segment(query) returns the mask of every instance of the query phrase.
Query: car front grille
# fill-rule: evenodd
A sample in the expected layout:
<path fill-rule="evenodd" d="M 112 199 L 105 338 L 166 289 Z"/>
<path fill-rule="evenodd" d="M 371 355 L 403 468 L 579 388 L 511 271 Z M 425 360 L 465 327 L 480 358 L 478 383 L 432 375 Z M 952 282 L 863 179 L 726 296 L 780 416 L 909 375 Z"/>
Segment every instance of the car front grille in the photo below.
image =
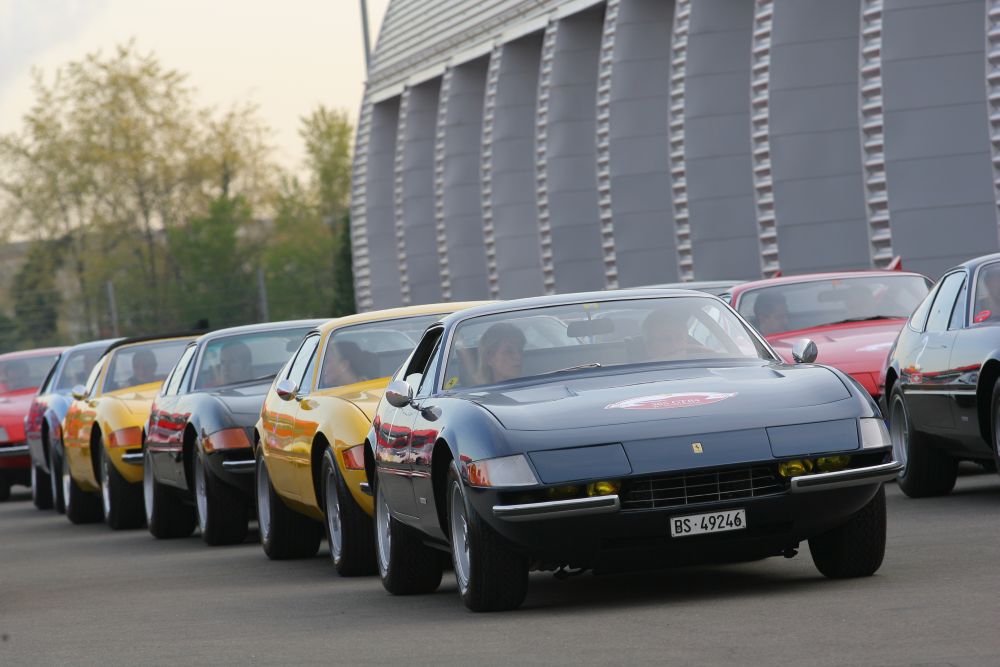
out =
<path fill-rule="evenodd" d="M 786 490 L 786 485 L 773 469 L 767 466 L 752 466 L 642 478 L 626 481 L 622 488 L 621 505 L 623 510 L 637 510 L 663 508 L 756 497 L 779 494 Z"/>

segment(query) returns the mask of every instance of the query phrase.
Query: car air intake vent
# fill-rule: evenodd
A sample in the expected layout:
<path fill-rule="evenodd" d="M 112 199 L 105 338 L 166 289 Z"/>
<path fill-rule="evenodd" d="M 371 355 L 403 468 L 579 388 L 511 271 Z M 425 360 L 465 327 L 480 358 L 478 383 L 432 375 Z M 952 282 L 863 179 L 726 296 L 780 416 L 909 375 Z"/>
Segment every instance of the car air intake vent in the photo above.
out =
<path fill-rule="evenodd" d="M 636 510 L 662 508 L 780 494 L 787 488 L 774 470 L 766 466 L 755 466 L 642 478 L 628 481 L 624 484 L 621 496 L 622 510 Z"/>

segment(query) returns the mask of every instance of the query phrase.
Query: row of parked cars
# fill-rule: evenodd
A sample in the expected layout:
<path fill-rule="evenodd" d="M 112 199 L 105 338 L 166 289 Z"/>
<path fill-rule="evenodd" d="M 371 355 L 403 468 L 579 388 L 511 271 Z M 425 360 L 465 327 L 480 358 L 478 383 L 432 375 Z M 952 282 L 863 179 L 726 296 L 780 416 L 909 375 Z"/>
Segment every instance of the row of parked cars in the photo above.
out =
<path fill-rule="evenodd" d="M 35 505 L 63 512 L 74 523 L 105 521 L 113 530 L 146 526 L 155 539 L 182 538 L 196 532 L 210 546 L 243 543 L 255 515 L 264 552 L 273 560 L 315 556 L 325 537 L 340 575 L 379 573 L 385 588 L 396 595 L 433 591 L 450 563 L 464 603 L 472 610 L 510 609 L 522 604 L 532 569 L 570 573 L 793 556 L 804 540 L 819 571 L 830 577 L 868 576 L 881 566 L 885 544 L 884 482 L 898 476 L 902 490 L 912 496 L 946 493 L 955 483 L 957 460 L 995 461 L 1000 405 L 1000 335 L 1000 260 L 1000 254 L 972 261 L 947 273 L 936 286 L 918 273 L 870 271 L 788 277 L 745 283 L 687 284 L 701 291 L 661 287 L 480 303 L 443 303 L 372 312 L 334 319 L 268 323 L 194 334 L 111 340 L 0 356 L 2 424 L 0 428 L 0 494 L 30 478 Z"/>

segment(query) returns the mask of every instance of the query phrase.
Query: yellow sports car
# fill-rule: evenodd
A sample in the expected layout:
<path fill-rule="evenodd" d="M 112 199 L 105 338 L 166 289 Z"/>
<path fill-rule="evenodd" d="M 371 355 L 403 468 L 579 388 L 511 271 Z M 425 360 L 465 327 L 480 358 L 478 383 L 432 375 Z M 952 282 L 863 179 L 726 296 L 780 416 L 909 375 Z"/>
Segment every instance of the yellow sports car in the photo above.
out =
<path fill-rule="evenodd" d="M 312 331 L 277 376 L 265 400 L 255 431 L 256 493 L 261 541 L 266 554 L 274 560 L 316 555 L 325 527 L 332 559 L 340 575 L 374 573 L 373 503 L 366 481 L 363 443 L 371 426 L 371 419 L 390 377 L 410 354 L 426 327 L 444 314 L 480 304 L 476 302 L 423 305 L 359 314 L 330 321 Z"/>
<path fill-rule="evenodd" d="M 91 372 L 86 385 L 73 387 L 73 401 L 63 421 L 64 455 L 63 486 L 67 518 L 74 523 L 100 522 L 102 515 L 112 529 L 140 527 L 145 519 L 142 485 L 143 471 L 142 434 L 154 397 L 194 335 L 165 337 L 125 339 L 111 346 Z"/>

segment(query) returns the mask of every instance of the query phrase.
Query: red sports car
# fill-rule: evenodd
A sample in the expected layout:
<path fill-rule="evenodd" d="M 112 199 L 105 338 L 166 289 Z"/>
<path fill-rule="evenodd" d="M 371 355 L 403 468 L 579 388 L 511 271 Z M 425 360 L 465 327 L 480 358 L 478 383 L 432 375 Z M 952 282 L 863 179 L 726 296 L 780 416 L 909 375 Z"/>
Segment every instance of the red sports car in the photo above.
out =
<path fill-rule="evenodd" d="M 25 418 L 37 390 L 49 372 L 63 348 L 45 348 L 0 355 L 0 501 L 8 499 L 12 484 L 30 485 L 31 462 L 28 446 L 25 439 Z"/>
<path fill-rule="evenodd" d="M 851 375 L 878 401 L 881 391 L 880 376 L 890 349 L 899 331 L 915 308 L 929 292 L 931 281 L 921 274 L 894 270 L 873 270 L 791 276 L 743 283 L 733 287 L 731 303 L 741 315 L 754 325 L 786 361 L 793 362 L 792 348 L 801 339 L 812 339 L 818 348 L 817 362 L 833 366 Z"/>

